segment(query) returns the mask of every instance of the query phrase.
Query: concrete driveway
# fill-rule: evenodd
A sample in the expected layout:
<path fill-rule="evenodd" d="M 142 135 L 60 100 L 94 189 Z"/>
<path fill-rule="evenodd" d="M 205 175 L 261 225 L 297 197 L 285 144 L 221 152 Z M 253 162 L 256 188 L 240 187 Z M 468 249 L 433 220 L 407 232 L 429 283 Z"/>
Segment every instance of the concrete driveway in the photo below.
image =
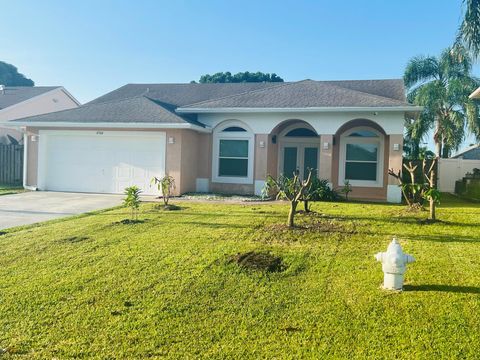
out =
<path fill-rule="evenodd" d="M 80 214 L 86 212 L 103 209 L 119 205 L 121 204 L 123 195 L 99 194 L 76 193 L 54 192 L 41 192 L 30 192 L 0 196 L 0 229 L 4 229 L 12 227 L 30 224 L 58 218 Z"/>

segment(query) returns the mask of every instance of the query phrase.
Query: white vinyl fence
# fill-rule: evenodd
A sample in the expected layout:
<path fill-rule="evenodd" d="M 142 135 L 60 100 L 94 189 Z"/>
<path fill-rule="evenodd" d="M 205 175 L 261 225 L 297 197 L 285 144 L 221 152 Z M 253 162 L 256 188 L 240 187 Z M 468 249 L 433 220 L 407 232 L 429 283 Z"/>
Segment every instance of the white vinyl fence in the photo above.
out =
<path fill-rule="evenodd" d="M 475 168 L 480 168 L 480 160 L 452 159 L 439 159 L 438 170 L 438 189 L 442 192 L 448 192 L 453 193 L 455 188 L 455 182 L 462 179 L 467 172 L 471 172 Z"/>

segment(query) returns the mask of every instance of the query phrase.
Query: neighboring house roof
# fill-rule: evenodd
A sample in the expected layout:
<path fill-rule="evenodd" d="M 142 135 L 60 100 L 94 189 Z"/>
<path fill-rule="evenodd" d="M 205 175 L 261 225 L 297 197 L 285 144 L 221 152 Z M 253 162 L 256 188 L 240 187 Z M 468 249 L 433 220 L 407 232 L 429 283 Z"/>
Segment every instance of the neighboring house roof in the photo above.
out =
<path fill-rule="evenodd" d="M 453 158 L 469 159 L 476 160 L 480 160 L 480 144 L 474 144 L 460 151 L 452 156 L 450 157 Z"/>
<path fill-rule="evenodd" d="M 480 99 L 480 87 L 478 88 L 473 92 L 469 96 L 470 99 Z"/>
<path fill-rule="evenodd" d="M 60 88 L 60 86 L 36 86 L 34 87 L 5 87 L 3 91 L 0 91 L 0 110 L 24 101 L 55 89 Z"/>
<path fill-rule="evenodd" d="M 209 100 L 181 107 L 185 109 L 246 108 L 309 108 L 332 107 L 383 107 L 410 106 L 403 97 L 400 99 L 382 96 L 372 93 L 365 92 L 368 88 L 359 84 L 352 86 L 352 82 L 323 82 L 310 80 L 298 81 L 300 82 L 282 84 L 266 88 L 223 97 L 218 99 Z"/>
<path fill-rule="evenodd" d="M 31 117 L 27 118 L 29 122 L 59 122 L 82 123 L 170 123 L 183 123 L 188 122 L 197 125 L 204 126 L 196 121 L 196 117 L 181 116 L 175 113 L 171 105 L 161 103 L 144 96 L 138 96 L 130 98 L 97 103 L 90 103 L 77 108 L 60 111 Z M 23 122 L 26 119 L 18 119 Z"/>
<path fill-rule="evenodd" d="M 15 120 L 24 123 L 32 122 L 39 123 L 63 122 L 68 123 L 135 123 L 174 124 L 183 123 L 204 126 L 196 120 L 195 110 L 233 108 L 294 108 L 298 110 L 321 107 L 327 108 L 358 107 L 370 108 L 409 109 L 415 110 L 414 106 L 406 102 L 403 81 L 398 79 L 391 80 L 327 81 L 306 80 L 297 82 L 277 83 L 222 83 L 200 84 L 196 83 L 182 84 L 128 84 L 102 96 L 78 108 L 69 110 Z"/>

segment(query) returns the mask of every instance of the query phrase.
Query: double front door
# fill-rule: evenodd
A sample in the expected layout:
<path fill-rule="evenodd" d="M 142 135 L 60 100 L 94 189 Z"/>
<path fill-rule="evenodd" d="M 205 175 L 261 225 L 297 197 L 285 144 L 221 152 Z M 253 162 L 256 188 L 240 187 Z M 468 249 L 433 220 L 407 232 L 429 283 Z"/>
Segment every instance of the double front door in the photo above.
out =
<path fill-rule="evenodd" d="M 291 177 L 295 174 L 298 174 L 301 179 L 306 179 L 308 175 L 308 169 L 312 169 L 312 175 L 318 176 L 318 172 L 319 162 L 318 163 L 319 150 L 318 146 L 310 145 L 284 144 L 282 151 L 282 159 L 281 172 L 286 176 Z"/>

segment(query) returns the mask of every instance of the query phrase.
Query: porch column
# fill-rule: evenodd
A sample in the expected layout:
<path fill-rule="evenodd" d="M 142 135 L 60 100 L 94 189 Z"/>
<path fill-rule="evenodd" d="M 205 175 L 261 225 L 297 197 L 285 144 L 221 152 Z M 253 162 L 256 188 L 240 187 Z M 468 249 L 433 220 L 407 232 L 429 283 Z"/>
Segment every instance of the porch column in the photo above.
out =
<path fill-rule="evenodd" d="M 333 145 L 333 135 L 320 135 L 320 157 L 319 174 L 319 178 L 328 180 L 332 187 L 333 186 L 332 181 L 332 167 Z"/>
<path fill-rule="evenodd" d="M 393 203 L 400 203 L 402 197 L 401 190 L 396 180 L 392 177 L 388 175 L 388 170 L 389 169 L 393 169 L 395 172 L 402 171 L 402 164 L 403 160 L 402 156 L 403 152 L 403 134 L 394 134 L 389 136 L 389 141 L 387 142 L 389 147 L 388 152 L 388 169 L 385 169 L 384 170 L 384 175 L 388 177 L 387 194 L 387 201 Z"/>
<path fill-rule="evenodd" d="M 267 174 L 268 164 L 268 145 L 269 147 L 268 138 L 268 134 L 255 134 L 255 144 L 254 177 L 254 191 L 255 195 L 261 195 L 262 190 L 264 186 Z"/>

